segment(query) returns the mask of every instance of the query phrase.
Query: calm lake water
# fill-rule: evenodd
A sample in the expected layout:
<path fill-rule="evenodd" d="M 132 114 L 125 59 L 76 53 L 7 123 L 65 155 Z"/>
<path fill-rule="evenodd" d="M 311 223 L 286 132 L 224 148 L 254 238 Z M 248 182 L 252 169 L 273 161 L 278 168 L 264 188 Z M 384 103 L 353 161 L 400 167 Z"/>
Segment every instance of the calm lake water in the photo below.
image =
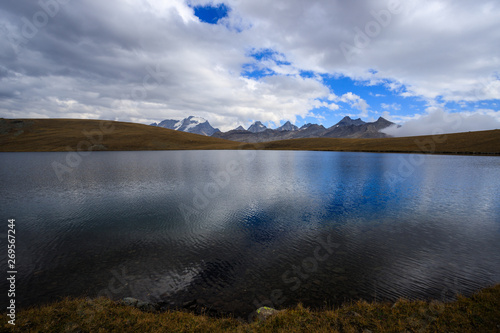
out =
<path fill-rule="evenodd" d="M 94 152 L 78 161 L 72 160 L 67 153 L 0 153 L 0 216 L 3 220 L 2 244 L 6 244 L 7 218 L 16 218 L 17 262 L 17 304 L 22 307 L 56 300 L 63 296 L 88 296 L 105 295 L 117 300 L 129 296 L 174 306 L 209 309 L 245 316 L 264 304 L 280 308 L 302 303 L 311 308 L 337 304 L 354 299 L 395 301 L 399 298 L 452 300 L 457 293 L 467 294 L 500 281 L 500 157 L 440 156 L 327 152 L 237 151 L 163 151 L 159 152 Z M 2 303 L 6 305 L 7 280 L 0 279 Z M 2 245 L 0 257 L 5 264 L 7 259 L 6 246 Z"/>

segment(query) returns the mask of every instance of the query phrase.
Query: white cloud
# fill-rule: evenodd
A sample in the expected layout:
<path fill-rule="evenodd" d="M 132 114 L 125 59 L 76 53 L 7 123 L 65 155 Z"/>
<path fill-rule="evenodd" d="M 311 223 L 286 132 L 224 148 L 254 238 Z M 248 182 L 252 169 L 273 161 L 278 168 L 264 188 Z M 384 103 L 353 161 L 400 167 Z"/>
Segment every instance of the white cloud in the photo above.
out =
<path fill-rule="evenodd" d="M 404 84 L 407 88 L 406 96 L 419 96 L 430 100 L 440 96 L 451 101 L 464 99 L 473 100 L 500 97 L 499 80 L 490 80 L 500 67 L 500 28 L 500 4 L 489 0 L 469 1 L 436 0 L 422 1 L 402 1 L 402 12 L 391 16 L 386 26 L 381 26 L 381 32 L 370 39 L 367 47 L 357 49 L 357 56 L 348 64 L 339 46 L 343 41 L 353 44 L 361 29 L 366 36 L 366 29 L 378 21 L 372 13 L 380 13 L 387 10 L 390 2 L 384 0 L 347 2 L 343 1 L 325 1 L 276 0 L 270 5 L 268 1 L 258 0 L 246 2 L 236 0 L 231 2 L 239 13 L 255 22 L 253 29 L 256 36 L 265 37 L 267 43 L 274 46 L 287 55 L 297 67 L 321 72 L 342 73 L 351 77 L 367 80 L 378 79 L 391 79 L 390 87 L 396 91 Z M 371 67 L 377 70 L 376 75 L 370 72 Z M 491 78 L 486 80 L 486 90 L 483 78 Z"/>
<path fill-rule="evenodd" d="M 416 117 L 416 119 L 411 119 L 403 123 L 401 127 L 392 126 L 383 130 L 384 133 L 397 137 L 410 136 L 456 133 L 461 132 L 500 129 L 500 112 L 492 110 L 481 110 L 476 113 L 462 112 L 464 113 L 450 113 L 446 112 L 441 109 L 436 109 L 425 115 Z"/>
<path fill-rule="evenodd" d="M 312 104 L 314 108 L 320 108 L 322 107 L 327 108 L 333 111 L 340 109 L 340 107 L 339 105 L 332 102 L 329 103 L 324 101 L 322 102 L 318 100 L 316 100 Z"/>
<path fill-rule="evenodd" d="M 99 118 L 139 121 L 147 123 L 167 118 L 197 115 L 204 117 L 223 130 L 230 129 L 232 124 L 246 122 L 250 119 L 278 122 L 282 119 L 294 119 L 308 115 L 316 99 L 328 97 L 329 91 L 317 78 L 302 78 L 293 66 L 283 64 L 270 66 L 279 75 L 258 79 L 240 77 L 242 65 L 256 60 L 247 56 L 248 44 L 259 47 L 261 43 L 253 43 L 251 34 L 232 31 L 221 25 L 210 25 L 200 22 L 184 2 L 177 0 L 172 2 L 148 1 L 143 6 L 131 1 L 125 4 L 120 1 L 77 3 L 67 4 L 64 12 L 54 18 L 54 25 L 60 24 L 62 29 L 41 29 L 18 56 L 5 64 L 12 74 L 0 78 L 4 87 L 0 93 L 13 97 L 0 99 L 0 111 L 4 117 L 29 117 L 33 115 L 44 115 L 50 117 Z M 12 53 L 8 44 L 2 52 Z M 275 60 L 284 61 L 284 57 L 277 54 Z M 39 10 L 35 7 L 28 10 Z"/>
<path fill-rule="evenodd" d="M 368 116 L 368 112 L 369 106 L 367 102 L 359 96 L 351 92 L 349 92 L 344 94 L 337 100 L 348 104 L 353 108 L 357 109 L 361 112 L 359 116 L 362 117 L 366 117 Z"/>
<path fill-rule="evenodd" d="M 386 103 L 381 103 L 381 107 L 386 110 L 392 110 L 397 111 L 401 109 L 401 105 L 397 103 L 388 104 Z"/>
<path fill-rule="evenodd" d="M 88 117 L 150 122 L 172 117 L 198 115 L 225 129 L 251 119 L 278 122 L 308 115 L 318 99 L 331 101 L 326 107 L 336 111 L 339 107 L 335 102 L 343 102 L 360 111 L 359 117 L 367 117 L 370 107 L 364 99 L 352 92 L 337 97 L 324 84 L 320 76 L 305 79 L 299 76 L 300 70 L 347 77 L 372 83 L 384 83 L 389 89 L 404 97 L 416 96 L 426 100 L 432 108 L 439 96 L 442 101 L 480 101 L 500 98 L 500 82 L 498 72 L 500 65 L 500 3 L 487 0 L 468 1 L 450 0 L 404 1 L 401 13 L 391 15 L 389 20 L 381 25 L 379 34 L 369 33 L 369 40 L 348 63 L 339 46 L 343 42 L 354 43 L 362 31 L 377 24 L 376 14 L 388 10 L 389 0 L 358 1 L 282 0 L 224 1 L 232 9 L 220 25 L 210 25 L 200 22 L 186 2 L 181 0 L 107 1 L 89 0 L 84 3 L 74 1 L 61 6 L 61 10 L 22 47 L 22 52 L 15 54 L 10 41 L 22 33 L 23 24 L 22 17 L 32 17 L 40 8 L 37 2 L 19 1 L 3 1 L 0 5 L 0 30 L 8 37 L 0 40 L 0 55 L 2 62 L 0 73 L 0 117 Z M 277 74 L 259 79 L 241 78 L 242 65 L 250 63 Z M 258 61 L 247 55 L 254 49 L 271 49 L 277 52 L 270 61 Z M 215 4 L 215 0 L 189 0 L 190 4 Z M 159 69 L 160 85 L 151 76 L 151 68 Z"/>

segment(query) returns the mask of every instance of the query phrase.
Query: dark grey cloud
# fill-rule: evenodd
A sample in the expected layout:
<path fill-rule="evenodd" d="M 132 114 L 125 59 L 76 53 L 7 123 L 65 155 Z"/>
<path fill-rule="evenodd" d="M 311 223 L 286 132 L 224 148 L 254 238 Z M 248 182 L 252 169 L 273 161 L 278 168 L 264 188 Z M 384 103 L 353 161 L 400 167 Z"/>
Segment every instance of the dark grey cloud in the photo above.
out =
<path fill-rule="evenodd" d="M 320 98 L 326 99 L 332 92 L 317 78 L 303 78 L 296 74 L 301 70 L 343 75 L 362 80 L 385 80 L 407 86 L 406 96 L 418 96 L 432 103 L 437 96 L 456 101 L 499 98 L 500 84 L 490 76 L 500 68 L 500 55 L 499 3 L 483 0 L 474 2 L 445 0 L 405 1 L 400 13 L 391 15 L 390 21 L 365 47 L 357 49 L 349 63 L 339 46 L 343 42 L 354 44 L 358 28 L 364 30 L 375 18 L 373 13 L 387 11 L 392 0 L 360 1 L 319 1 L 283 0 L 225 1 L 232 10 L 220 25 L 208 25 L 200 22 L 186 2 L 179 0 L 163 1 L 159 0 L 83 1 L 41 0 L 45 4 L 59 4 L 49 7 L 46 22 L 39 21 L 47 11 L 36 1 L 21 0 L 0 2 L 0 33 L 6 37 L 0 40 L 0 60 L 4 70 L 0 71 L 0 116 L 11 117 L 41 116 L 52 117 L 86 117 L 116 119 L 144 122 L 194 114 L 208 118 L 217 126 L 225 124 L 229 128 L 256 118 L 276 122 L 308 115 Z M 260 80 L 240 76 L 243 64 L 255 62 L 249 55 L 251 49 L 270 48 L 285 55 L 289 65 L 273 65 L 277 76 Z M 214 2 L 192 0 L 191 5 Z M 369 69 L 377 69 L 376 76 Z"/>

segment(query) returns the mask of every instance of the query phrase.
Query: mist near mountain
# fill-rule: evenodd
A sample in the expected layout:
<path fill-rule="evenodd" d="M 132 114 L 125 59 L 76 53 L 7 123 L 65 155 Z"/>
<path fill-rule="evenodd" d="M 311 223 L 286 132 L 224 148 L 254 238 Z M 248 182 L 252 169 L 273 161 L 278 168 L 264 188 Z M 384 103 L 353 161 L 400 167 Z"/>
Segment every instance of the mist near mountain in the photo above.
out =
<path fill-rule="evenodd" d="M 431 112 L 417 119 L 410 120 L 400 125 L 394 124 L 380 131 L 390 136 L 399 137 L 456 133 L 500 129 L 500 122 L 497 118 L 490 114 L 448 113 L 440 109 Z"/>

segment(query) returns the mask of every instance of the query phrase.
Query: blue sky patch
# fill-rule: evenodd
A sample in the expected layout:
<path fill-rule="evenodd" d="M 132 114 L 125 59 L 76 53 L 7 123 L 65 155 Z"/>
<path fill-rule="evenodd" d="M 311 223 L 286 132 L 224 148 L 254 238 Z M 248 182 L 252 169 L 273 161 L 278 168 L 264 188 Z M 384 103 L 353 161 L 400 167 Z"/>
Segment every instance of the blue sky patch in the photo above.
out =
<path fill-rule="evenodd" d="M 276 73 L 272 70 L 268 68 L 265 68 L 256 64 L 247 64 L 243 65 L 241 74 L 243 77 L 255 79 L 260 79 L 264 77 L 269 76 L 276 75 Z"/>
<path fill-rule="evenodd" d="M 300 76 L 303 78 L 312 78 L 316 76 L 316 74 L 312 71 L 308 71 L 300 70 Z"/>
<path fill-rule="evenodd" d="M 247 56 L 253 58 L 255 61 L 243 65 L 241 75 L 248 78 L 259 79 L 268 76 L 279 75 L 270 68 L 266 67 L 265 63 L 266 64 L 273 63 L 278 66 L 289 66 L 292 64 L 287 61 L 285 55 L 281 53 L 275 51 L 271 49 L 253 49 L 248 52 Z"/>
<path fill-rule="evenodd" d="M 227 17 L 230 10 L 225 4 L 221 3 L 214 6 L 210 5 L 193 7 L 195 16 L 196 16 L 203 22 L 211 24 L 217 24 L 220 19 Z"/>
<path fill-rule="evenodd" d="M 269 60 L 273 61 L 278 65 L 291 65 L 291 63 L 287 61 L 285 55 L 271 49 L 254 49 L 250 52 L 250 56 L 259 61 Z"/>
<path fill-rule="evenodd" d="M 372 81 L 368 80 L 355 80 L 343 75 L 322 73 L 306 70 L 299 70 L 295 73 L 285 74 L 276 68 L 294 65 L 287 60 L 286 54 L 267 48 L 253 48 L 247 51 L 248 62 L 242 66 L 241 76 L 252 79 L 257 80 L 272 76 L 289 75 L 319 80 L 324 85 L 337 97 L 332 100 L 326 96 L 317 100 L 324 105 L 310 110 L 309 115 L 304 118 L 298 117 L 295 125 L 300 126 L 306 123 L 319 123 L 329 127 L 335 124 L 347 115 L 353 118 L 361 117 L 365 121 L 374 121 L 382 116 L 397 122 L 402 122 L 413 117 L 418 114 L 425 114 L 427 109 L 430 105 L 428 101 L 420 97 L 402 96 L 409 91 L 406 86 L 388 79 Z M 462 103 L 447 102 L 441 97 L 436 97 L 435 102 L 450 112 L 460 112 L 473 109 L 488 108 L 492 109 L 497 108 L 496 101 L 483 101 L 479 103 Z M 367 71 L 374 76 L 379 72 L 373 68 Z M 284 123 L 286 119 L 280 122 Z"/>
<path fill-rule="evenodd" d="M 325 74 L 301 70 L 298 75 L 303 78 L 317 78 L 333 93 L 337 96 L 338 100 L 332 101 L 326 98 L 317 101 L 328 104 L 334 103 L 340 107 L 336 111 L 326 107 L 321 107 L 311 110 L 311 116 L 302 119 L 298 117 L 296 125 L 300 126 L 309 122 L 320 123 L 329 128 L 347 115 L 356 118 L 360 117 L 367 121 L 372 121 L 387 114 L 410 117 L 418 113 L 424 112 L 427 106 L 425 101 L 419 98 L 411 97 L 402 97 L 401 94 L 407 91 L 405 86 L 392 85 L 392 91 L 390 87 L 392 82 L 388 80 L 381 81 L 377 84 L 373 84 L 368 81 L 360 81 L 344 76 Z M 241 76 L 257 80 L 270 76 L 281 75 L 269 67 L 278 66 L 292 66 L 284 54 L 271 49 L 252 49 L 246 55 L 253 60 L 242 66 Z M 358 103 L 347 100 L 342 100 L 342 95 L 352 93 L 367 103 L 366 115 L 362 115 L 362 111 Z M 370 70 L 371 74 L 376 74 L 377 70 Z"/>

